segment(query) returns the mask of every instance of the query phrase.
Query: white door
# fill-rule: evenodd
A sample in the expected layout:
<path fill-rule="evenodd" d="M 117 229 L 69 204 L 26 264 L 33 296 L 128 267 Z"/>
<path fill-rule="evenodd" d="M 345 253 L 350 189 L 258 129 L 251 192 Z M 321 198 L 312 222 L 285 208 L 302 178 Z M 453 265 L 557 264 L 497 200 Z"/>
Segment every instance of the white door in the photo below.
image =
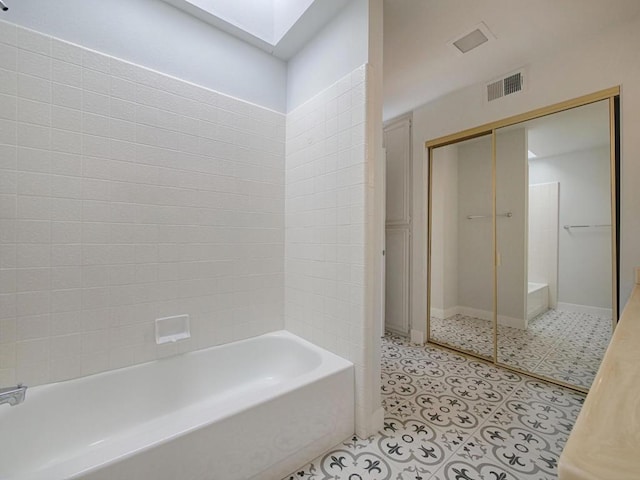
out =
<path fill-rule="evenodd" d="M 384 126 L 384 145 L 387 153 L 386 184 L 386 260 L 385 265 L 386 275 L 385 327 L 388 331 L 408 336 L 410 328 L 409 307 L 410 303 L 410 268 L 411 254 L 410 250 L 411 238 L 411 186 L 410 182 L 411 164 L 411 119 L 405 118 Z"/>

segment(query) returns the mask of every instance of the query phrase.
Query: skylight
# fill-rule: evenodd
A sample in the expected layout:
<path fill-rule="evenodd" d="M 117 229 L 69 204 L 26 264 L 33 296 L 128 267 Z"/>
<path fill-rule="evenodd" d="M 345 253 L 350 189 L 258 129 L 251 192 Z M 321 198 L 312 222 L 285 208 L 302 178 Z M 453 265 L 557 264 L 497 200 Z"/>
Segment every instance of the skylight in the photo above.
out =
<path fill-rule="evenodd" d="M 278 43 L 315 0 L 237 0 L 233 1 L 225 0 L 184 0 L 188 3 L 274 46 Z"/>
<path fill-rule="evenodd" d="M 309 41 L 348 4 L 350 0 L 161 0 L 209 24 L 278 58 L 287 61 Z"/>

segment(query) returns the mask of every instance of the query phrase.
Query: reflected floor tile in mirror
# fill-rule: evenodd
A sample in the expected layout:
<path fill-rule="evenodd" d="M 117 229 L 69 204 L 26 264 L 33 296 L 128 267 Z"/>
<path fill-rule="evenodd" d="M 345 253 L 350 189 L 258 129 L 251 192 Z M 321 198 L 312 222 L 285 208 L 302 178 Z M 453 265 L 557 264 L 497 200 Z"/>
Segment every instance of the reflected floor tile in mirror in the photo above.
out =
<path fill-rule="evenodd" d="M 432 316 L 430 326 L 431 340 L 441 343 L 481 356 L 492 359 L 494 350 L 493 345 L 493 336 L 492 321 L 455 313 L 453 316 L 443 319 Z"/>
<path fill-rule="evenodd" d="M 589 388 L 594 378 L 611 337 L 611 319 L 591 314 L 556 310 L 549 310 L 529 321 L 527 330 L 504 326 L 498 326 L 498 362 L 584 388 Z M 432 339 L 479 355 L 488 356 L 492 355 L 492 322 L 464 315 L 455 315 L 444 320 L 432 317 L 431 322 Z"/>
<path fill-rule="evenodd" d="M 502 326 L 498 326 L 498 358 L 499 362 L 580 387 L 589 388 L 597 372 L 611 337 L 611 318 L 586 313 L 555 310 L 549 310 L 530 321 L 527 331 Z"/>

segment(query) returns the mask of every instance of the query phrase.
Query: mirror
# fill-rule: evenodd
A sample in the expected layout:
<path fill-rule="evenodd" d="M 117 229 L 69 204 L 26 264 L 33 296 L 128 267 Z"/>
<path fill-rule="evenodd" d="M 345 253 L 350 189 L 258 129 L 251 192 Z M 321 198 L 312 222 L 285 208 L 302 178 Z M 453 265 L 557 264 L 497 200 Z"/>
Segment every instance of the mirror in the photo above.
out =
<path fill-rule="evenodd" d="M 430 264 L 431 268 L 429 337 L 430 341 L 489 359 L 494 357 L 493 304 L 493 210 L 492 139 L 490 134 L 434 149 L 433 148 L 430 174 L 431 182 L 430 194 L 431 214 L 431 245 Z"/>
<path fill-rule="evenodd" d="M 586 392 L 590 388 L 617 322 L 618 204 L 619 87 L 614 88 L 427 142 L 429 157 L 428 315 L 427 341 L 483 358 L 505 367 Z"/>
<path fill-rule="evenodd" d="M 496 226 L 497 270 L 497 362 L 574 386 L 589 389 L 611 337 L 613 312 L 612 277 L 612 192 L 609 100 L 603 100 L 496 130 L 496 211 L 511 211 L 514 215 Z"/>

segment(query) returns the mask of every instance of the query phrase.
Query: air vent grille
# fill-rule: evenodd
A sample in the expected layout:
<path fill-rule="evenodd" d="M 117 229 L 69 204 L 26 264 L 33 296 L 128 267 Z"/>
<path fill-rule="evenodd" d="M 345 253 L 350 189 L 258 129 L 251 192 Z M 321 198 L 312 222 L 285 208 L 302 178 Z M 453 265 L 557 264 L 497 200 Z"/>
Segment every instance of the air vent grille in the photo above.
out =
<path fill-rule="evenodd" d="M 491 83 L 487 86 L 488 102 L 504 96 L 503 80 L 500 80 L 495 82 Z"/>
<path fill-rule="evenodd" d="M 522 90 L 522 74 L 519 72 L 510 76 L 509 76 L 504 79 L 504 96 L 514 93 L 518 92 Z"/>
<path fill-rule="evenodd" d="M 523 90 L 524 80 L 522 72 L 516 72 L 518 73 L 511 74 L 499 80 L 487 84 L 487 100 L 490 101 L 519 92 Z"/>

